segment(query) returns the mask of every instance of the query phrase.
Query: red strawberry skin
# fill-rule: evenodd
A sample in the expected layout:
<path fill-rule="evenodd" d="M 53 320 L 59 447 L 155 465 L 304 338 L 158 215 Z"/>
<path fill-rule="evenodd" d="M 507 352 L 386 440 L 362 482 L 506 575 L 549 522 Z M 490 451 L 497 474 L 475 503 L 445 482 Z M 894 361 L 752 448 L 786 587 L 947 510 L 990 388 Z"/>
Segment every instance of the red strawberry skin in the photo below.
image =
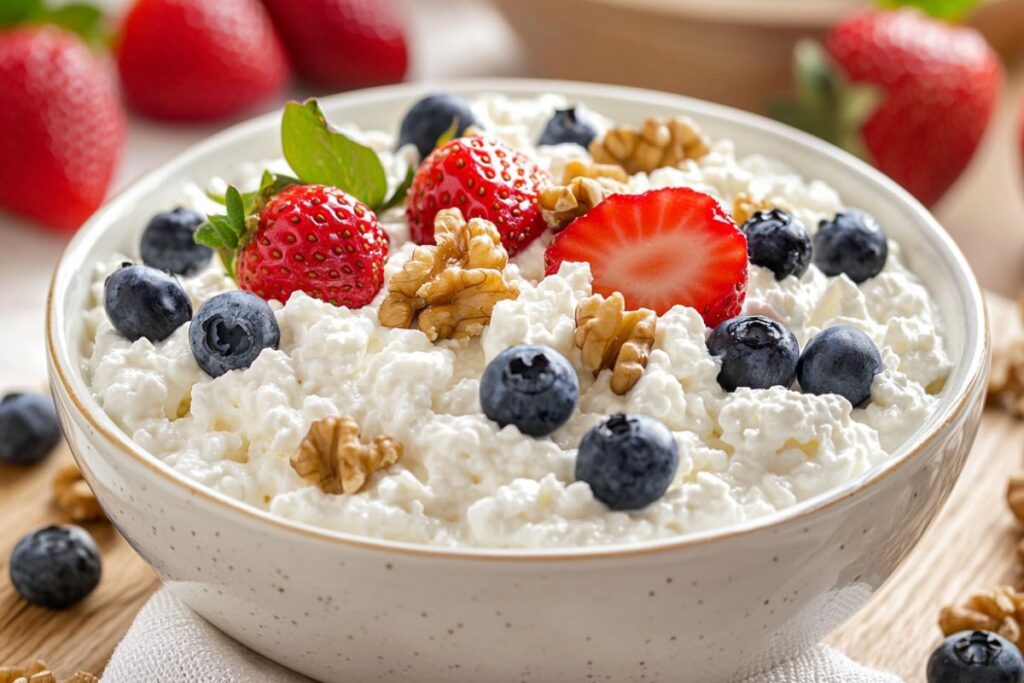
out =
<path fill-rule="evenodd" d="M 267 13 L 257 0 L 137 0 L 124 19 L 116 52 L 124 93 L 134 108 L 151 117 L 176 121 L 196 121 L 216 119 L 245 111 L 279 91 L 288 79 L 289 69 L 286 55 Z"/>
<path fill-rule="evenodd" d="M 63 231 L 73 231 L 102 204 L 120 157 L 125 135 L 125 117 L 109 69 L 75 36 L 58 28 L 23 28 L 0 33 L 0 160 L 0 207 Z"/>
<path fill-rule="evenodd" d="M 371 302 L 383 285 L 385 264 L 388 254 L 388 238 L 377 218 L 367 206 L 337 188 L 319 185 L 293 185 L 271 198 L 258 214 L 258 228 L 239 254 L 235 266 L 239 286 L 268 300 L 286 302 L 294 291 L 303 291 L 309 295 L 339 306 L 358 308 Z"/>
<path fill-rule="evenodd" d="M 930 18 L 913 9 L 897 11 L 866 11 L 857 13 L 835 27 L 827 38 L 827 51 L 854 83 L 878 85 L 885 91 L 884 100 L 862 127 L 863 140 L 874 164 L 928 206 L 937 201 L 967 166 L 982 137 L 996 105 L 1001 87 L 1002 72 L 998 59 L 980 34 L 969 28 L 950 25 Z"/>
<path fill-rule="evenodd" d="M 409 56 L 405 33 L 399 12 L 391 0 L 261 0 L 271 15 L 297 72 L 308 81 L 334 90 L 349 89 L 398 82 L 404 79 L 408 68 Z"/>
<path fill-rule="evenodd" d="M 423 161 L 412 183 L 406 205 L 406 212 L 412 240 L 420 244 L 434 244 L 434 217 L 440 209 L 458 207 L 466 218 L 484 218 L 494 223 L 502 237 L 503 244 L 510 255 L 514 255 L 538 237 L 547 227 L 541 215 L 538 203 L 539 188 L 551 182 L 550 176 L 527 156 L 500 143 L 483 137 L 470 137 L 453 140 L 435 150 Z"/>
<path fill-rule="evenodd" d="M 740 313 L 745 298 L 748 266 L 746 239 L 729 215 L 713 197 L 687 188 L 665 188 L 638 194 L 614 194 L 573 222 L 558 235 L 545 254 L 547 273 L 553 275 L 564 261 L 589 262 L 592 271 L 594 291 L 605 296 L 621 291 L 629 308 L 650 308 L 660 315 L 675 305 L 695 307 L 710 328 Z"/>

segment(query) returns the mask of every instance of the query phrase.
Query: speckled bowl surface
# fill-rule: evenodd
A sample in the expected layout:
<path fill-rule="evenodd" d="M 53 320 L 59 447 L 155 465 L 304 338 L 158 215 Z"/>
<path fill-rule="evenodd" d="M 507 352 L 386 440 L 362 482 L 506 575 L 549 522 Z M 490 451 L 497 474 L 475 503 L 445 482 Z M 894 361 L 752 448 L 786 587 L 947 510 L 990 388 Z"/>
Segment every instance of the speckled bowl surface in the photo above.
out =
<path fill-rule="evenodd" d="M 817 140 L 759 117 L 674 95 L 574 82 L 500 80 L 404 85 L 350 93 L 326 99 L 322 105 L 333 120 L 393 129 L 412 100 L 437 86 L 464 94 L 499 92 L 525 97 L 556 91 L 623 122 L 654 115 L 686 114 L 698 120 L 713 137 L 732 137 L 739 150 L 782 158 L 807 177 L 820 178 L 836 188 L 848 203 L 870 209 L 902 246 L 907 261 L 934 294 L 948 328 L 947 345 L 955 365 L 941 396 L 940 408 L 891 459 L 843 486 L 779 513 L 721 531 L 625 546 L 541 551 L 447 550 L 346 535 L 281 520 L 191 482 L 139 448 L 115 427 L 91 396 L 82 373 L 83 313 L 94 263 L 115 251 L 129 251 L 152 209 L 175 200 L 184 184 L 224 174 L 244 161 L 279 156 L 276 113 L 226 130 L 143 178 L 103 207 L 72 241 L 55 274 L 49 302 L 47 339 L 53 390 L 72 450 L 113 523 L 182 600 L 218 627 L 255 650 L 308 675 L 326 681 L 627 681 L 718 682 L 762 670 L 800 647 L 816 641 L 860 608 L 913 547 L 947 496 L 962 467 L 980 419 L 988 362 L 988 333 L 980 290 L 961 253 L 931 215 L 896 185 L 861 162 Z"/>

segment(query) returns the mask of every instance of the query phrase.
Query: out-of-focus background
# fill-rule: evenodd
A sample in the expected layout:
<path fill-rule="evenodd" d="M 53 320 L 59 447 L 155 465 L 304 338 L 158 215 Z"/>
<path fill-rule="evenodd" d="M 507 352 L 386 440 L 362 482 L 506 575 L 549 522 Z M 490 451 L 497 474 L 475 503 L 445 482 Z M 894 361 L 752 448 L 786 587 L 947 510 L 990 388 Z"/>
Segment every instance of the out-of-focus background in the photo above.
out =
<path fill-rule="evenodd" d="M 796 42 L 807 37 L 825 41 L 830 31 L 852 13 L 871 4 L 865 0 L 492 0 L 397 0 L 392 5 L 408 46 L 407 81 L 480 76 L 532 76 L 615 82 L 674 91 L 765 113 L 767 103 L 794 88 L 792 57 Z M 1024 80 L 1020 63 L 1024 45 L 1024 0 L 983 0 L 958 22 L 981 31 L 1005 67 L 1005 76 L 992 118 L 966 170 L 932 207 L 975 265 L 984 286 L 1013 295 L 1024 282 L 1024 182 L 1021 171 L 1020 110 Z M 7 385 L 38 386 L 44 377 L 43 310 L 48 277 L 71 232 L 41 228 L 37 223 L 0 210 L 0 348 L 17 353 L 0 353 L 0 375 Z M 198 122 L 182 122 L 153 116 L 137 81 L 152 65 L 124 64 L 131 56 L 122 54 L 120 86 L 126 93 L 127 126 L 119 161 L 107 192 L 112 192 L 196 142 L 234 122 L 278 107 L 286 99 L 338 90 L 329 83 L 316 85 L 293 73 L 287 85 L 237 111 Z M 119 23 L 133 5 L 174 5 L 178 0 L 101 0 L 108 32 L 146 29 Z M 110 51 L 97 52 L 115 82 L 119 76 Z M 263 2 L 271 10 L 291 7 L 298 12 L 307 2 Z M 371 66 L 390 57 L 373 55 L 373 40 L 367 41 L 364 57 Z M 31 0 L 0 0 L 0 19 L 12 9 Z M 959 0 L 920 0 L 924 4 L 948 8 L 967 4 Z M 347 4 L 369 13 L 379 0 L 359 0 Z M 0 116 L 0 143 L 16 123 Z M 9 156 L 2 161 L 7 167 L 20 161 Z M 12 55 L 0 49 L 0 64 Z M 380 28 L 369 24 L 366 30 L 371 36 Z M 947 50 L 942 37 L 935 50 Z M 285 28 L 275 13 L 282 36 Z"/>

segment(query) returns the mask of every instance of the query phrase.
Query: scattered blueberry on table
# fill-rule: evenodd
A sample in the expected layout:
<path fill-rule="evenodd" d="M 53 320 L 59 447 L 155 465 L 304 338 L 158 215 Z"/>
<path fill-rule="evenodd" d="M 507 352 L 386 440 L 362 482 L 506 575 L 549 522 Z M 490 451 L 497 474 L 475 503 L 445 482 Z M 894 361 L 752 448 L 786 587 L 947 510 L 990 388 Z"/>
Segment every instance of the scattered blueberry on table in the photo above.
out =
<path fill-rule="evenodd" d="M 748 258 L 752 264 L 767 268 L 773 272 L 776 280 L 780 281 L 791 275 L 799 277 L 805 273 L 811 263 L 812 253 L 812 243 L 809 233 L 801 221 L 788 213 L 777 209 L 757 212 L 743 224 L 742 229 L 747 239 Z"/>
<path fill-rule="evenodd" d="M 280 341 L 280 330 L 273 312 L 265 300 L 254 294 L 243 291 L 232 291 L 209 298 L 199 309 L 189 329 L 189 341 L 196 362 L 210 376 L 217 377 L 231 370 L 249 367 L 265 348 L 277 348 Z"/>
<path fill-rule="evenodd" d="M 144 337 L 153 342 L 163 341 L 192 317 L 192 305 L 187 293 L 175 277 L 149 266 L 126 263 L 106 279 L 104 289 L 106 314 L 114 327 L 122 336 L 132 341 Z"/>
<path fill-rule="evenodd" d="M 95 589 L 101 579 L 101 558 L 94 540 L 84 529 L 72 525 L 43 527 L 22 538 L 15 546 L 10 559 L 10 578 L 17 592 L 30 603 L 55 610 L 65 609 L 81 601 Z"/>
<path fill-rule="evenodd" d="M 455 137 L 460 137 L 468 127 L 477 123 L 468 102 L 462 98 L 448 93 L 436 93 L 428 96 L 416 102 L 405 115 L 400 127 L 398 143 L 399 147 L 409 144 L 415 145 L 420 155 L 420 160 L 425 159 L 435 147 L 439 139 L 446 132 L 456 123 Z"/>
<path fill-rule="evenodd" d="M 616 414 L 587 432 L 579 444 L 575 469 L 575 479 L 588 482 L 595 497 L 613 510 L 636 510 L 644 508 L 662 497 L 674 478 L 678 465 L 678 447 L 671 433 L 666 426 L 656 419 L 642 415 Z"/>
<path fill-rule="evenodd" d="M 982 631 L 963 631 L 947 637 L 930 657 L 927 666 L 927 683 L 1022 683 L 1024 679 L 1024 661 L 1018 648 L 1011 642 L 998 634 Z"/>
<path fill-rule="evenodd" d="M 501 426 L 514 425 L 523 433 L 534 437 L 549 435 L 565 423 L 572 414 L 579 396 L 579 385 L 575 370 L 566 358 L 550 347 L 524 344 L 511 347 L 497 355 L 486 368 L 480 382 L 480 401 L 484 414 Z"/>
<path fill-rule="evenodd" d="M 707 340 L 707 347 L 710 354 L 721 359 L 721 368 L 717 379 L 722 388 L 731 392 L 740 387 L 763 389 L 777 385 L 787 387 L 793 382 L 800 353 L 797 341 L 792 332 L 776 321 L 764 316 L 755 315 L 731 318 L 714 328 Z"/>
<path fill-rule="evenodd" d="M 53 401 L 49 396 L 36 393 L 12 393 L 5 396 L 0 403 L 0 462 L 22 465 L 30 465 L 41 461 L 55 449 L 61 438 L 61 431 Z"/>
<path fill-rule="evenodd" d="M 803 392 L 819 395 L 826 394 L 837 394 L 844 397 L 855 407 L 868 400 L 874 378 L 882 369 L 882 360 L 878 348 L 867 334 L 854 327 L 839 325 L 821 331 L 808 342 L 797 364 L 797 379 Z"/>
<path fill-rule="evenodd" d="M 194 238 L 197 229 L 206 220 L 203 215 L 191 209 L 178 207 L 172 210 L 158 213 L 152 217 L 145 228 L 140 241 L 140 252 L 143 263 L 148 266 L 174 274 L 188 276 L 195 275 L 211 261 L 214 249 L 197 243 Z"/>
<path fill-rule="evenodd" d="M 556 110 L 551 119 L 547 122 L 538 142 L 539 145 L 552 145 L 566 143 L 574 143 L 586 149 L 596 136 L 598 132 L 597 127 L 589 115 L 575 107 L 566 109 Z"/>
<path fill-rule="evenodd" d="M 837 214 L 832 220 L 822 220 L 813 240 L 813 260 L 820 270 L 828 276 L 847 275 L 850 279 L 859 284 L 881 272 L 886 264 L 888 253 L 887 235 L 874 218 L 862 210 L 850 209 Z"/>

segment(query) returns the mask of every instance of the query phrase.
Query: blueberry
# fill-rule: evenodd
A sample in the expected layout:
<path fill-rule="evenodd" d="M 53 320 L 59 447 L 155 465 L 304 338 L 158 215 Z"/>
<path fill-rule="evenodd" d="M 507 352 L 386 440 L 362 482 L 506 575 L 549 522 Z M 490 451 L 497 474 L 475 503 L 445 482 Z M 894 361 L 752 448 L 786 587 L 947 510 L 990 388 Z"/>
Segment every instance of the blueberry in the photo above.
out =
<path fill-rule="evenodd" d="M 144 337 L 153 342 L 163 341 L 192 317 L 192 308 L 190 299 L 181 285 L 173 276 L 151 267 L 126 263 L 105 280 L 105 307 L 107 315 L 116 330 L 123 336 L 132 341 Z"/>
<path fill-rule="evenodd" d="M 882 360 L 878 349 L 868 335 L 856 328 L 840 325 L 822 330 L 807 344 L 797 363 L 797 377 L 802 391 L 814 394 L 837 394 L 844 397 L 855 407 L 863 403 L 869 398 L 874 376 L 882 371 Z"/>
<path fill-rule="evenodd" d="M 10 578 L 17 592 L 28 602 L 52 609 L 65 609 L 82 600 L 95 589 L 101 579 L 101 560 L 99 551 L 92 537 L 82 528 L 70 525 L 43 527 L 22 538 L 15 546 L 10 559 Z"/>
<path fill-rule="evenodd" d="M 480 383 L 480 401 L 484 414 L 501 426 L 514 425 L 523 433 L 532 436 L 545 436 L 555 431 L 569 419 L 575 407 L 579 393 L 578 377 L 566 358 L 550 347 L 526 344 L 511 347 L 497 355 L 486 368 Z"/>
<path fill-rule="evenodd" d="M 553 116 L 547 123 L 538 143 L 540 145 L 553 145 L 563 143 L 574 143 L 586 149 L 597 134 L 597 127 L 590 117 L 584 112 L 578 111 L 575 107 L 563 110 L 556 110 Z"/>
<path fill-rule="evenodd" d="M 51 398 L 42 394 L 28 393 L 13 393 L 5 396 L 0 403 L 0 462 L 27 465 L 37 463 L 50 454 L 59 443 L 61 438 L 61 432 L 55 408 Z"/>
<path fill-rule="evenodd" d="M 748 260 L 753 264 L 770 269 L 774 274 L 776 280 L 782 280 L 786 277 L 792 275 L 799 277 L 805 273 L 811 262 L 812 249 L 811 238 L 803 223 L 788 213 L 777 209 L 755 213 L 742 227 L 747 239 Z"/>
<path fill-rule="evenodd" d="M 673 479 L 678 466 L 678 447 L 670 431 L 660 421 L 646 416 L 617 414 L 587 432 L 579 444 L 575 469 L 575 479 L 588 482 L 595 497 L 613 510 L 637 510 L 645 507 L 662 497 Z"/>
<path fill-rule="evenodd" d="M 141 239 L 140 250 L 142 261 L 147 265 L 157 269 L 180 275 L 195 275 L 212 260 L 213 249 L 195 242 L 194 237 L 196 230 L 205 220 L 203 216 L 194 210 L 183 208 L 176 208 L 171 211 L 158 213 L 151 218 L 144 231 Z"/>
<path fill-rule="evenodd" d="M 998 634 L 981 631 L 962 631 L 946 638 L 930 657 L 927 666 L 927 683 L 1021 683 L 1024 679 L 1024 661 L 1019 650 L 1014 644 Z"/>
<path fill-rule="evenodd" d="M 825 275 L 834 276 L 844 273 L 856 283 L 860 283 L 878 274 L 885 266 L 888 253 L 887 235 L 874 218 L 862 211 L 854 209 L 837 214 L 832 221 L 821 221 L 813 242 L 814 262 Z"/>
<path fill-rule="evenodd" d="M 190 327 L 189 334 L 190 345 L 195 359 L 201 368 L 212 377 L 217 377 L 231 370 L 249 367 L 265 348 L 277 348 L 280 340 L 279 326 L 272 310 L 265 300 L 254 294 L 242 291 L 231 291 L 211 298 L 200 307 Z"/>
<path fill-rule="evenodd" d="M 776 321 L 766 317 L 756 315 L 731 318 L 718 325 L 708 337 L 707 346 L 710 355 L 720 358 L 721 368 L 717 379 L 721 387 L 730 392 L 739 387 L 762 389 L 778 385 L 789 387 L 794 380 L 799 356 L 799 346 L 793 333 Z"/>
<path fill-rule="evenodd" d="M 422 161 L 433 150 L 438 140 L 452 125 L 457 119 L 456 137 L 461 136 L 468 127 L 477 123 L 468 102 L 462 98 L 448 93 L 437 93 L 426 97 L 416 102 L 406 114 L 401 124 L 399 136 L 399 147 L 411 143 L 417 147 Z"/>

